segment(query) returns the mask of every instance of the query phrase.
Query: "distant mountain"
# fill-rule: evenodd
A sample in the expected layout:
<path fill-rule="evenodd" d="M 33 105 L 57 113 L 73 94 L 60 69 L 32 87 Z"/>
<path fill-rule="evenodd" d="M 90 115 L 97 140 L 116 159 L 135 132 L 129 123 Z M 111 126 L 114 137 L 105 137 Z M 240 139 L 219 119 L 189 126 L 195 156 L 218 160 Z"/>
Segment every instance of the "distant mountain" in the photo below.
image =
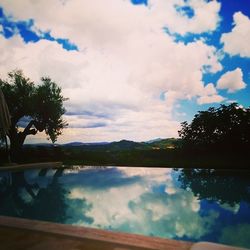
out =
<path fill-rule="evenodd" d="M 114 150 L 126 150 L 139 149 L 143 149 L 148 146 L 145 143 L 137 142 L 126 140 L 120 140 L 122 141 L 114 142 L 113 142 L 108 145 L 109 149 Z"/>
<path fill-rule="evenodd" d="M 70 146 L 68 147 L 81 146 L 85 144 L 81 142 L 71 142 L 69 143 L 64 144 L 61 146 Z"/>
<path fill-rule="evenodd" d="M 172 149 L 177 147 L 180 145 L 181 141 L 180 139 L 172 138 L 162 139 L 158 138 L 145 142 L 137 142 L 126 140 L 117 141 L 113 142 L 96 142 L 92 143 L 74 142 L 63 144 L 62 145 L 58 144 L 47 143 L 31 144 L 26 144 L 25 147 L 55 147 L 70 148 L 74 148 L 78 150 L 93 151 L 97 150 L 104 151 L 112 151 L 133 150 L 141 150 L 152 149 L 156 150 L 163 149 Z"/>
<path fill-rule="evenodd" d="M 94 145 L 105 145 L 110 143 L 108 142 L 98 142 L 90 143 L 76 142 L 70 142 L 72 143 L 68 143 L 61 145 L 64 146 L 71 146 L 69 147 L 73 146 L 71 147 L 79 146 Z"/>
<path fill-rule="evenodd" d="M 157 142 L 163 140 L 162 138 L 155 138 L 157 139 L 154 139 L 150 140 L 144 142 L 146 143 L 152 143 Z"/>
<path fill-rule="evenodd" d="M 179 147 L 181 144 L 181 139 L 177 138 L 165 138 L 167 139 L 163 139 L 155 141 L 149 144 L 153 149 L 171 149 Z"/>
<path fill-rule="evenodd" d="M 31 148 L 36 147 L 53 147 L 60 146 L 60 144 L 53 143 L 55 144 L 51 143 L 38 143 L 34 144 L 25 144 L 22 146 L 27 147 L 33 147 Z"/>
<path fill-rule="evenodd" d="M 62 147 L 69 148 L 73 147 L 78 149 L 89 150 L 101 150 L 110 151 L 129 150 L 140 149 L 151 148 L 145 143 L 137 142 L 126 140 L 120 140 L 122 141 L 108 142 L 89 143 L 75 142 L 69 143 L 62 145 Z"/>

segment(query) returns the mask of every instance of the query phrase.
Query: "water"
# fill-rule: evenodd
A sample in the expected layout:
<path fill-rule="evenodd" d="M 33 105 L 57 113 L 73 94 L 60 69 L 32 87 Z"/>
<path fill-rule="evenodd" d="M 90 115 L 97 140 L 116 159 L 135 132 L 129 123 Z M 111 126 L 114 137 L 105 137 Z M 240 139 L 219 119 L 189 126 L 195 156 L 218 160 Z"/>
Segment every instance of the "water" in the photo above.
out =
<path fill-rule="evenodd" d="M 249 173 L 237 174 L 233 172 L 220 172 L 213 170 L 201 170 L 197 169 L 187 170 L 180 169 L 117 167 L 84 167 L 74 166 L 64 169 L 58 169 L 28 170 L 20 172 L 0 172 L 0 214 L 5 215 L 78 225 L 82 226 L 154 236 L 192 241 L 209 241 L 250 248 L 250 180 Z"/>

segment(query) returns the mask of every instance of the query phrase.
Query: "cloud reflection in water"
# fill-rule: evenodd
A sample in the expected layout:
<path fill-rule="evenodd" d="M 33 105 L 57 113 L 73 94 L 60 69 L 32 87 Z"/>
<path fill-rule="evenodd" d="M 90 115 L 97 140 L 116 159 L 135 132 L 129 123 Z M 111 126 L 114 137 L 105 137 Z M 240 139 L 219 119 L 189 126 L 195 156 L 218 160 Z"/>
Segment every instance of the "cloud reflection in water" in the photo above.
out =
<path fill-rule="evenodd" d="M 185 236 L 194 239 L 198 239 L 209 231 L 218 215 L 215 211 L 209 211 L 207 215 L 202 217 L 199 213 L 200 207 L 200 201 L 194 196 L 192 192 L 181 189 L 178 184 L 171 169 L 153 168 L 111 168 L 100 170 L 92 170 L 99 173 L 95 174 L 90 170 L 86 170 L 78 174 L 78 178 L 82 178 L 91 174 L 91 179 L 82 179 L 82 184 L 73 185 L 70 181 L 68 199 L 73 201 L 79 199 L 86 200 L 92 207 L 86 211 L 80 206 L 74 207 L 75 211 L 72 210 L 72 214 L 75 215 L 75 224 L 80 224 L 84 226 L 89 226 L 89 220 L 85 221 L 78 217 L 79 211 L 85 211 L 85 216 L 93 219 L 92 227 L 97 227 L 107 229 L 137 233 L 147 235 L 152 235 L 172 238 Z"/>
<path fill-rule="evenodd" d="M 74 166 L 64 169 L 55 169 L 29 170 L 11 173 L 5 172 L 0 172 L 0 214 L 5 215 L 92 227 L 148 235 L 194 241 L 212 241 L 250 248 L 250 243 L 244 239 L 250 232 L 250 181 L 247 173 L 240 174 L 232 173 L 217 173 L 213 170 L 195 169 L 182 169 L 178 170 L 159 168 L 108 167 L 87 167 Z M 241 237 L 243 231 L 245 236 Z"/>

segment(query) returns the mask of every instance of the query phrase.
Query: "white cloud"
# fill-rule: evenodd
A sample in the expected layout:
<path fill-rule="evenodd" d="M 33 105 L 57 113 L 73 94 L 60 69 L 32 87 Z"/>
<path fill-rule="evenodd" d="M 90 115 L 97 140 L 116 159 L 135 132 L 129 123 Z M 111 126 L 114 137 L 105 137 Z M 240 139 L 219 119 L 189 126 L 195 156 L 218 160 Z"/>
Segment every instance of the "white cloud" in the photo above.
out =
<path fill-rule="evenodd" d="M 236 70 L 226 72 L 226 73 L 221 76 L 217 83 L 217 88 L 220 89 L 226 89 L 228 93 L 232 93 L 245 88 L 246 87 L 246 83 L 243 80 L 243 74 L 241 69 L 239 68 L 234 69 Z"/>
<path fill-rule="evenodd" d="M 172 32 L 181 34 L 210 32 L 216 29 L 220 20 L 219 16 L 219 12 L 221 4 L 217 1 L 195 0 L 191 0 L 187 2 L 182 0 L 171 0 L 167 1 L 161 0 L 148 0 L 148 7 L 143 5 L 133 6 L 130 0 L 121 1 L 111 0 L 107 3 L 101 3 L 97 0 L 89 1 L 85 0 L 69 1 L 63 3 L 59 0 L 55 1 L 39 1 L 35 2 L 31 0 L 25 0 L 13 4 L 7 0 L 2 0 L 1 5 L 11 14 L 18 19 L 25 19 L 32 18 L 36 20 L 37 25 L 42 31 L 51 30 L 53 35 L 58 36 L 71 37 L 75 42 L 85 44 L 89 39 L 93 42 L 104 42 L 108 41 L 111 35 L 118 33 L 123 36 L 125 32 L 121 31 L 126 27 L 126 34 L 132 30 L 136 30 L 138 26 L 144 27 L 144 24 L 149 25 L 148 28 L 161 28 L 166 27 Z M 183 7 L 187 7 L 193 10 L 194 15 L 191 19 L 176 9 L 176 6 Z M 76 30 L 80 31 L 80 33 L 85 33 L 85 38 L 80 36 Z M 128 22 L 137 25 L 127 25 Z M 131 18 L 122 18 L 128 16 Z M 143 14 L 143 19 L 140 18 Z"/>
<path fill-rule="evenodd" d="M 27 76 L 36 81 L 43 75 L 48 75 L 62 86 L 64 96 L 71 98 L 66 104 L 67 110 L 77 114 L 65 117 L 74 128 L 65 130 L 60 142 L 72 140 L 97 141 L 117 140 L 125 138 L 141 141 L 157 137 L 169 137 L 176 136 L 179 124 L 172 116 L 172 111 L 176 101 L 204 95 L 205 88 L 202 78 L 204 71 L 214 73 L 220 71 L 222 67 L 215 47 L 207 45 L 202 41 L 195 41 L 186 45 L 180 42 L 176 43 L 173 38 L 162 31 L 162 27 L 167 25 L 169 12 L 172 16 L 169 4 L 183 4 L 183 1 L 171 1 L 164 6 L 166 1 L 153 1 L 149 3 L 150 7 L 132 5 L 129 1 L 109 0 L 108 7 L 106 2 L 95 1 L 68 1 L 63 5 L 58 1 L 32 1 L 27 0 L 13 4 L 8 1 L 2 1 L 3 9 L 17 19 L 33 18 L 37 29 L 50 30 L 53 36 L 67 38 L 78 46 L 79 51 L 67 51 L 55 42 L 41 40 L 36 43 L 24 44 L 21 38 L 17 35 L 9 39 L 0 38 L 0 48 L 2 52 L 0 60 L 0 71 L 2 76 L 14 68 L 21 68 Z M 190 1 L 198 16 L 193 21 L 196 25 L 192 24 L 184 26 L 186 30 L 176 30 L 176 32 L 204 32 L 213 29 L 218 21 L 215 17 L 220 4 L 215 1 L 211 2 L 203 1 Z M 205 9 L 213 20 L 204 25 L 204 30 L 200 30 L 197 25 L 205 22 L 200 13 Z M 85 128 L 94 123 L 104 123 L 105 127 Z M 83 111 L 95 113 L 92 115 L 76 115 Z M 174 18 L 190 22 L 176 13 Z M 165 101 L 159 98 L 165 92 Z"/>
<path fill-rule="evenodd" d="M 237 100 L 235 100 L 229 99 L 231 100 L 227 100 L 226 103 L 230 104 L 235 103 L 237 103 Z"/>
<path fill-rule="evenodd" d="M 208 83 L 210 84 L 207 84 L 200 94 L 200 95 L 197 99 L 197 103 L 200 105 L 204 104 L 217 103 L 221 102 L 225 100 L 225 98 L 218 94 L 216 89 L 213 83 Z"/>
<path fill-rule="evenodd" d="M 182 35 L 189 33 L 193 33 L 197 34 L 214 31 L 217 27 L 219 23 L 220 19 L 219 14 L 220 7 L 220 3 L 216 1 L 192 0 L 189 1 L 177 0 L 166 1 L 162 0 L 152 0 L 148 2 L 150 6 L 155 12 L 155 16 L 168 28 L 171 33 L 178 33 Z M 177 11 L 176 6 L 181 7 L 188 8 L 193 11 L 193 17 L 189 17 L 182 11 Z"/>
<path fill-rule="evenodd" d="M 219 103 L 225 100 L 225 98 L 219 95 L 212 95 L 210 96 L 204 96 L 200 97 L 197 99 L 197 103 L 200 105 L 204 104 Z"/>
<path fill-rule="evenodd" d="M 216 88 L 215 88 L 213 83 L 210 83 L 206 85 L 204 89 L 204 94 L 207 95 L 213 95 L 217 94 Z"/>
<path fill-rule="evenodd" d="M 221 37 L 221 42 L 224 43 L 224 51 L 228 53 L 233 56 L 235 55 L 239 55 L 242 57 L 250 57 L 250 48 L 249 44 L 250 38 L 250 19 L 246 16 L 240 12 L 236 12 L 233 17 L 234 21 L 234 25 L 235 25 L 231 32 L 227 33 L 224 33 Z"/>

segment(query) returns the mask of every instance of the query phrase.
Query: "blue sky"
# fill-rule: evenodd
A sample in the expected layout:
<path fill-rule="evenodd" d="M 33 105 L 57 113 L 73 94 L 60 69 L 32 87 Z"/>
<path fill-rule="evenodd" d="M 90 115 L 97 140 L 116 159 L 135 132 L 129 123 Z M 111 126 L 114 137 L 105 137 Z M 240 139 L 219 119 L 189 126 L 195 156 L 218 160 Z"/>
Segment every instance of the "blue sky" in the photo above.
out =
<path fill-rule="evenodd" d="M 194 114 L 211 106 L 217 106 L 235 101 L 244 106 L 250 106 L 250 48 L 248 44 L 250 39 L 250 1 L 220 0 L 215 1 L 197 0 L 130 0 L 109 0 L 104 3 L 97 0 L 89 1 L 71 0 L 39 1 L 23 0 L 16 3 L 5 0 L 0 0 L 0 45 L 2 53 L 0 64 L 0 75 L 4 79 L 9 71 L 18 68 L 38 84 L 41 76 L 49 76 L 61 86 L 64 95 L 70 99 L 65 104 L 67 111 L 65 118 L 70 126 L 59 139 L 60 143 L 71 141 L 109 141 L 125 139 L 141 141 L 157 138 L 176 137 L 181 122 L 185 120 L 191 121 Z M 40 134 L 35 137 L 29 138 L 27 142 L 40 142 L 45 140 L 44 134 Z"/>

